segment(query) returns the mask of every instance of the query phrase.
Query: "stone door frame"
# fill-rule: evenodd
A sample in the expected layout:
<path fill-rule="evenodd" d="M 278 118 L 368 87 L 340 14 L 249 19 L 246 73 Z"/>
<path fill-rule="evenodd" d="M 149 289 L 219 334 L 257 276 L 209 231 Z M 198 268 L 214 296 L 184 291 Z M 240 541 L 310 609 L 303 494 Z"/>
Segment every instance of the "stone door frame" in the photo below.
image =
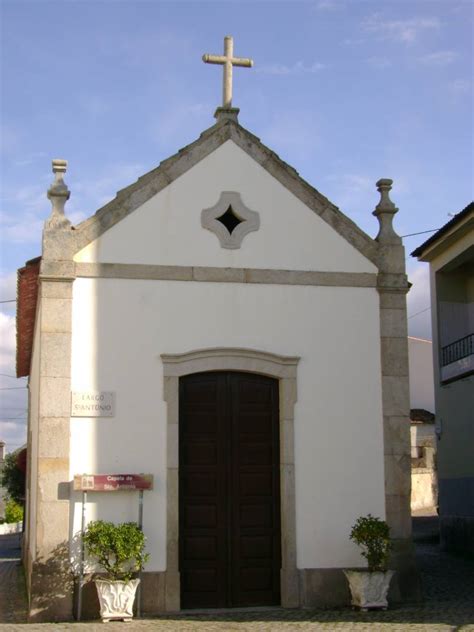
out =
<path fill-rule="evenodd" d="M 300 358 L 278 355 L 258 350 L 235 348 L 213 348 L 178 354 L 162 354 L 164 381 L 164 399 L 167 404 L 167 566 L 165 573 L 165 611 L 180 611 L 179 536 L 179 378 L 186 375 L 210 371 L 235 371 L 266 375 L 278 379 L 279 383 L 280 472 L 281 520 L 281 553 L 282 557 L 281 580 L 281 606 L 286 607 L 300 607 L 299 577 L 296 562 L 295 466 L 294 451 L 294 409 L 297 398 L 297 366 Z"/>

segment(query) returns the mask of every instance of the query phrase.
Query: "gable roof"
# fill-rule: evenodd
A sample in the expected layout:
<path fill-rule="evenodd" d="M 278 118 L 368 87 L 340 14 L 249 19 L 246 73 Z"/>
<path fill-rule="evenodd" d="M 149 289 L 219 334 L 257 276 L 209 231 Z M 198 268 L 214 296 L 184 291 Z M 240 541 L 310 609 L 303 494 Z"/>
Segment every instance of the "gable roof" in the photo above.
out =
<path fill-rule="evenodd" d="M 141 177 L 133 184 L 119 191 L 114 199 L 97 211 L 94 215 L 77 226 L 74 230 L 75 253 L 82 249 L 136 209 L 211 153 L 228 140 L 232 140 L 262 167 L 334 229 L 339 234 L 370 261 L 377 265 L 377 243 L 372 239 L 325 197 L 300 177 L 297 171 L 286 163 L 281 158 L 235 120 L 228 118 L 224 118 L 202 133 L 198 139 L 164 161 L 156 168 Z"/>
<path fill-rule="evenodd" d="M 414 257 L 422 258 L 428 249 L 435 245 L 436 243 L 468 220 L 468 226 L 466 227 L 468 230 L 470 225 L 474 226 L 474 202 L 470 202 L 463 210 L 458 213 L 435 233 L 419 246 L 410 255 Z M 468 219 L 470 215 L 472 216 L 469 221 Z"/>

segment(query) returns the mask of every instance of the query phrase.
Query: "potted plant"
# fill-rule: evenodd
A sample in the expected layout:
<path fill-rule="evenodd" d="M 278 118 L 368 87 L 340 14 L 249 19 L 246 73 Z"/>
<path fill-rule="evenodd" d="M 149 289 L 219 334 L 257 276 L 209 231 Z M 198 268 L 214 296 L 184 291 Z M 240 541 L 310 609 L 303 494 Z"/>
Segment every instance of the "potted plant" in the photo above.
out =
<path fill-rule="evenodd" d="M 366 558 L 368 566 L 367 570 L 363 569 L 349 570 L 344 571 L 349 583 L 352 599 L 352 605 L 365 611 L 370 608 L 378 608 L 387 609 L 387 595 L 391 579 L 395 571 L 386 569 L 391 548 L 390 530 L 386 522 L 369 514 L 364 517 L 359 517 L 351 530 L 350 539 L 362 548 L 361 555 Z"/>
<path fill-rule="evenodd" d="M 100 520 L 89 523 L 84 535 L 84 544 L 89 555 L 95 558 L 106 574 L 105 578 L 99 578 L 95 580 L 100 606 L 100 616 L 104 622 L 115 619 L 130 620 L 133 616 L 133 605 L 137 588 L 140 580 L 137 576 L 149 558 L 149 554 L 144 553 L 145 543 L 145 536 L 138 526 L 132 522 L 117 524 Z"/>

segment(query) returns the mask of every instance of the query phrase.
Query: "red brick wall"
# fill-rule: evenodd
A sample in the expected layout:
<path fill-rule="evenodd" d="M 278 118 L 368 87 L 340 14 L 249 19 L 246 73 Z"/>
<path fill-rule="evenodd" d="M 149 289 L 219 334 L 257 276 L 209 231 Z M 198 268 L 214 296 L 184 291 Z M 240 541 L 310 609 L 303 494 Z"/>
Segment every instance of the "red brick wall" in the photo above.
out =
<path fill-rule="evenodd" d="M 17 277 L 17 343 L 16 366 L 17 377 L 29 376 L 30 366 L 33 345 L 36 309 L 38 293 L 38 278 L 41 258 L 37 258 L 29 262 L 22 268 L 18 270 Z"/>

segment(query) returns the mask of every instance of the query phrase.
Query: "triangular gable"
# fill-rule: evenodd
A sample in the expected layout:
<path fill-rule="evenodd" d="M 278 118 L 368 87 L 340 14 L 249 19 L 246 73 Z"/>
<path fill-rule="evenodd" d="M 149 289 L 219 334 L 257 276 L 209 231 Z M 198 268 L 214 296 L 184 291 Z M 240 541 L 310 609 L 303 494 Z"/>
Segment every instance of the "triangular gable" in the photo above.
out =
<path fill-rule="evenodd" d="M 97 211 L 95 215 L 78 225 L 74 232 L 76 253 L 96 239 L 214 151 L 230 139 L 279 182 L 319 216 L 350 244 L 371 262 L 377 265 L 377 244 L 351 220 L 324 196 L 300 177 L 297 171 L 282 160 L 256 137 L 232 119 L 224 119 L 202 133 L 199 139 L 182 149 L 176 154 L 160 163 L 158 167 L 141 177 L 134 183 L 118 192 L 113 200 Z"/>

